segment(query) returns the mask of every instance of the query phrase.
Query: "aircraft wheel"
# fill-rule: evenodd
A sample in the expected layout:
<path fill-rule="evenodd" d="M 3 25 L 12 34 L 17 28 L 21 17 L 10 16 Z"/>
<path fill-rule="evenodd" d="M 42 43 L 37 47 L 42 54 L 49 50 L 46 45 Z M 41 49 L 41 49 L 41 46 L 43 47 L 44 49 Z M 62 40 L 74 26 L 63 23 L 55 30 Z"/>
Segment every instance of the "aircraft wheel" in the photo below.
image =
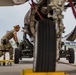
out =
<path fill-rule="evenodd" d="M 34 66 L 33 70 L 36 72 L 54 72 L 55 71 L 56 63 L 56 34 L 55 25 L 51 20 L 45 19 L 44 20 L 40 20 L 36 26 L 37 26 L 36 31 L 35 42 L 34 57 Z"/>
<path fill-rule="evenodd" d="M 14 61 L 15 64 L 18 64 L 19 62 L 20 50 L 17 48 L 15 48 L 15 50 Z"/>
<path fill-rule="evenodd" d="M 69 55 L 70 53 L 69 59 L 69 63 L 74 63 L 75 58 L 74 49 L 73 48 L 69 48 Z"/>

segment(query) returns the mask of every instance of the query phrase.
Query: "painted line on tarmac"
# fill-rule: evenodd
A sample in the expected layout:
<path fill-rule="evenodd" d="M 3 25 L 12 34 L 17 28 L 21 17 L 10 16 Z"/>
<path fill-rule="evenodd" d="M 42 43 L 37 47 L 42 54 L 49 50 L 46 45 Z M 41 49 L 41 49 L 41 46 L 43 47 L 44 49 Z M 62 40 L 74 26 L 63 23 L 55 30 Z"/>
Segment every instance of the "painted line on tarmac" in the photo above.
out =
<path fill-rule="evenodd" d="M 66 64 L 67 65 L 76 67 L 76 64 L 72 64 L 67 62 L 63 62 L 59 61 L 56 63 Z"/>

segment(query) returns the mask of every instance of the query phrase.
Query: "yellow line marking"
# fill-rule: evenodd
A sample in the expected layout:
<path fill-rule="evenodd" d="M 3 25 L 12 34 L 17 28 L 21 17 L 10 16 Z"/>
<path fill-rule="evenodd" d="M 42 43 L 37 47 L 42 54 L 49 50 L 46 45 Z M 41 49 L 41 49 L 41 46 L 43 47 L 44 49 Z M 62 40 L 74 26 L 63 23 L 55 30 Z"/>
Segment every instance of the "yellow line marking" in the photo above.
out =
<path fill-rule="evenodd" d="M 76 64 L 68 63 L 69 62 L 64 62 L 58 61 L 58 63 L 64 64 L 72 66 L 75 66 L 76 68 Z"/>
<path fill-rule="evenodd" d="M 0 62 L 14 62 L 14 60 L 0 60 Z"/>

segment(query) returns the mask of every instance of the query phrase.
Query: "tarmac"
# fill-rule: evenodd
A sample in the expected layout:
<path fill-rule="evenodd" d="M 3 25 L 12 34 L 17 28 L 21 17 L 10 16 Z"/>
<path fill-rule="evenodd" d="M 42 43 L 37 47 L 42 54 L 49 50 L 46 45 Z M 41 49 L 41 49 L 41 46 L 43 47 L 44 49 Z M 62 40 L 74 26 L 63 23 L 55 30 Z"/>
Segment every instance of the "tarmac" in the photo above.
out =
<path fill-rule="evenodd" d="M 0 66 L 0 75 L 20 75 L 20 72 L 24 69 L 31 68 L 32 70 L 33 66 L 33 58 L 23 58 L 25 59 L 21 59 L 23 60 L 19 62 L 21 63 L 17 64 L 12 63 L 12 66 Z M 59 62 L 56 63 L 56 71 L 68 73 L 70 75 L 76 75 L 76 59 L 74 64 L 69 64 L 67 60 L 65 58 L 61 58 L 59 61 Z M 76 56 L 76 51 L 75 53 L 75 58 Z"/>

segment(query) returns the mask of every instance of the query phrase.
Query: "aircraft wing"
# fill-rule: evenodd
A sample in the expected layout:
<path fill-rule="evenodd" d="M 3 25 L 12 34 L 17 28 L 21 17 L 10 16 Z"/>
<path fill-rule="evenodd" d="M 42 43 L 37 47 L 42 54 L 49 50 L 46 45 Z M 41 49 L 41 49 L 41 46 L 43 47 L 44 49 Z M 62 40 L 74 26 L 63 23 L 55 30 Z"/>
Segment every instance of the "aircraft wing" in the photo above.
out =
<path fill-rule="evenodd" d="M 75 27 L 71 33 L 69 33 L 68 37 L 65 39 L 69 41 L 74 41 L 76 38 L 76 25 Z"/>
<path fill-rule="evenodd" d="M 19 5 L 24 3 L 29 0 L 0 0 L 0 6 L 10 6 Z"/>

